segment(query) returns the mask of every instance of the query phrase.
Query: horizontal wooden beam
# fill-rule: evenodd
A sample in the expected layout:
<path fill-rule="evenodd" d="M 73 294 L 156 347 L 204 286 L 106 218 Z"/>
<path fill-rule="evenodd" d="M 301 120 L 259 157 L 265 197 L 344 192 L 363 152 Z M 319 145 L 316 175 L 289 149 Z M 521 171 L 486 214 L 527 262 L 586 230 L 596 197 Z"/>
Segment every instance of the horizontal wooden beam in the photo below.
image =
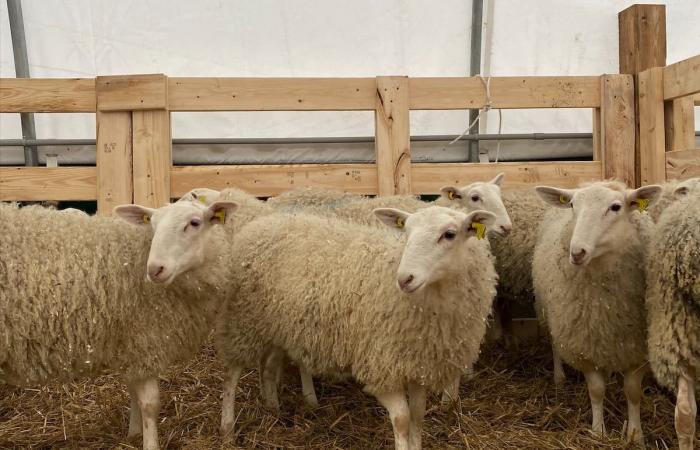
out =
<path fill-rule="evenodd" d="M 215 166 L 191 166 L 173 167 L 171 171 L 171 197 L 179 197 L 195 187 L 207 187 L 215 189 L 223 189 L 229 187 L 237 187 L 258 196 L 276 195 L 295 188 L 307 186 L 319 186 L 363 194 L 377 194 L 377 170 L 375 164 L 295 164 L 293 165 L 237 165 Z"/>
<path fill-rule="evenodd" d="M 167 77 L 162 74 L 146 74 L 142 75 L 132 75 L 98 76 L 95 81 L 97 93 L 97 108 L 101 111 L 127 111 L 140 110 L 167 109 L 168 96 L 167 91 Z"/>
<path fill-rule="evenodd" d="M 562 77 L 492 77 L 490 81 L 491 107 L 496 108 L 595 108 L 600 107 L 600 76 L 564 76 Z M 457 78 L 410 78 L 410 109 L 417 110 L 466 109 L 482 108 L 487 102 L 485 84 L 479 77 L 461 77 Z"/>
<path fill-rule="evenodd" d="M 295 111 L 348 110 L 375 110 L 376 84 L 375 78 L 180 78 L 169 78 L 169 107 L 171 111 Z"/>
<path fill-rule="evenodd" d="M 0 78 L 0 112 L 94 112 L 96 108 L 95 79 L 54 79 Z"/>
<path fill-rule="evenodd" d="M 696 177 L 700 177 L 700 149 L 691 149 L 689 150 L 683 150 L 666 152 L 666 176 L 668 180 L 677 179 L 681 180 L 684 179 Z"/>
<path fill-rule="evenodd" d="M 491 179 L 501 172 L 506 172 L 503 188 L 507 190 L 531 187 L 538 185 L 547 185 L 559 187 L 575 187 L 583 182 L 601 179 L 602 171 L 602 164 L 598 161 L 593 162 L 549 162 L 509 163 L 418 163 L 412 164 L 412 178 L 413 192 L 419 194 L 435 194 L 439 193 L 440 188 L 446 185 L 465 185 L 478 180 L 484 181 Z"/>
<path fill-rule="evenodd" d="M 664 67 L 664 99 L 667 100 L 693 95 L 700 92 L 700 54 L 693 57 Z"/>
<path fill-rule="evenodd" d="M 96 167 L 58 167 L 54 168 L 40 167 L 0 167 L 0 201 L 32 201 L 55 200 L 95 200 L 97 196 L 97 172 Z"/>

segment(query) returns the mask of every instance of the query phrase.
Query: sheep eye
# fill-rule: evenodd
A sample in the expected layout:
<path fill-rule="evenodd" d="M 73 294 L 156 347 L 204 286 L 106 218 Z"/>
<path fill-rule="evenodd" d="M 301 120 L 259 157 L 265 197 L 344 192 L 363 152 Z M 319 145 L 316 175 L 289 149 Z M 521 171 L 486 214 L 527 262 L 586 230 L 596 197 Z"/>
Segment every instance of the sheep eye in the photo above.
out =
<path fill-rule="evenodd" d="M 480 197 L 477 195 L 473 195 L 472 197 L 471 195 L 471 200 L 474 202 L 476 202 L 480 200 Z"/>
<path fill-rule="evenodd" d="M 617 203 L 612 205 L 611 205 L 610 209 L 615 212 L 616 212 L 620 211 L 621 207 L 621 205 Z"/>
<path fill-rule="evenodd" d="M 188 223 L 193 227 L 199 227 L 201 225 L 201 221 L 198 219 L 193 219 Z"/>
<path fill-rule="evenodd" d="M 446 240 L 450 241 L 456 238 L 457 234 L 455 231 L 451 230 L 448 230 L 443 233 L 442 238 L 446 239 Z"/>

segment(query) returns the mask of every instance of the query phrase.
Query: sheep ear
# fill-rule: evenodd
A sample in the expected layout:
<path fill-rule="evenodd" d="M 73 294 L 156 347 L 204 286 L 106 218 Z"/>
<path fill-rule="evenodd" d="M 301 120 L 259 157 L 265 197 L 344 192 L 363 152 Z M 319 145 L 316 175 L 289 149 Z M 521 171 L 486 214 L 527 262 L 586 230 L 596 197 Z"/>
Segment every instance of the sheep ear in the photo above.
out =
<path fill-rule="evenodd" d="M 226 223 L 237 209 L 239 204 L 231 201 L 216 201 L 209 206 L 205 214 L 205 218 L 208 218 L 209 222 L 213 224 L 218 224 L 222 225 Z"/>
<path fill-rule="evenodd" d="M 214 202 L 220 197 L 220 192 L 212 189 L 206 188 L 196 188 L 191 190 L 181 197 L 177 202 L 188 201 L 197 202 L 207 206 L 211 205 Z"/>
<path fill-rule="evenodd" d="M 156 209 L 148 208 L 140 205 L 132 204 L 127 205 L 122 205 L 115 207 L 113 211 L 116 216 L 129 223 L 137 225 L 146 225 L 150 224 L 151 218 Z"/>
<path fill-rule="evenodd" d="M 477 210 L 468 214 L 464 221 L 464 229 L 468 237 L 475 237 L 480 240 L 484 238 L 488 229 L 492 227 L 496 220 L 496 215 L 490 212 L 482 210 Z"/>
<path fill-rule="evenodd" d="M 462 195 L 460 189 L 456 187 L 450 186 L 445 186 L 440 189 L 441 196 L 449 200 L 458 200 L 462 198 Z"/>
<path fill-rule="evenodd" d="M 503 172 L 502 172 L 498 174 L 489 182 L 492 184 L 494 184 L 500 187 L 505 177 L 505 173 Z"/>
<path fill-rule="evenodd" d="M 553 206 L 561 208 L 571 208 L 571 201 L 576 191 L 576 190 L 561 189 L 552 187 L 543 186 L 539 186 L 535 188 L 536 193 L 547 203 Z"/>
<path fill-rule="evenodd" d="M 662 191 L 662 187 L 658 185 L 650 185 L 641 187 L 628 193 L 626 199 L 627 204 L 629 209 L 636 209 L 640 212 L 645 212 L 651 204 L 652 205 L 657 200 Z"/>
<path fill-rule="evenodd" d="M 401 210 L 392 208 L 378 208 L 373 210 L 373 212 L 378 219 L 383 223 L 388 226 L 392 228 L 399 229 L 404 229 L 406 221 L 410 214 Z"/>

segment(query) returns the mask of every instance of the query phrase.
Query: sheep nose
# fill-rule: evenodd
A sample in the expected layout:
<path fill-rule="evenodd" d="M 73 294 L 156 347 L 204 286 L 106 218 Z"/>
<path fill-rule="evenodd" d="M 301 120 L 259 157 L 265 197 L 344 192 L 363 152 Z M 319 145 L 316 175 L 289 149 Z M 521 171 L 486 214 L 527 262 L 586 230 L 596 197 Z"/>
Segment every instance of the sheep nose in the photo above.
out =
<path fill-rule="evenodd" d="M 406 291 L 407 289 L 413 281 L 414 280 L 414 276 L 413 275 L 409 275 L 401 279 L 398 280 L 399 286 L 402 290 Z"/>
<path fill-rule="evenodd" d="M 570 254 L 571 256 L 572 262 L 575 264 L 581 264 L 584 260 L 585 257 L 587 253 L 585 249 L 582 248 L 577 251 L 573 249 L 572 250 Z"/>
<path fill-rule="evenodd" d="M 512 229 L 512 225 L 508 224 L 509 225 L 500 225 L 501 235 L 504 236 L 504 237 L 508 235 Z"/>
<path fill-rule="evenodd" d="M 149 264 L 147 268 L 148 277 L 153 281 L 158 281 L 159 277 L 164 273 L 165 269 L 164 265 L 158 264 Z"/>

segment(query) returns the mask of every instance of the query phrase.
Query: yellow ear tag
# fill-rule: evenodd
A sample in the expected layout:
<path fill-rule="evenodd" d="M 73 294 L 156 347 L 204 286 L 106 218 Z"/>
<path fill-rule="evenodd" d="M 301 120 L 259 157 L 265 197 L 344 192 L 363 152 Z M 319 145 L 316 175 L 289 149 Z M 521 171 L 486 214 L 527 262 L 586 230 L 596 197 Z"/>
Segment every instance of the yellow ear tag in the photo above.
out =
<path fill-rule="evenodd" d="M 150 223 L 151 219 L 149 215 L 144 214 L 143 217 L 143 223 L 148 224 Z"/>
<path fill-rule="evenodd" d="M 225 222 L 226 213 L 223 209 L 218 211 L 213 215 L 219 219 L 220 224 L 224 224 Z"/>
<path fill-rule="evenodd" d="M 404 228 L 405 223 L 403 218 L 401 217 L 397 217 L 396 220 L 396 224 L 398 228 Z"/>
<path fill-rule="evenodd" d="M 452 191 L 448 191 L 448 199 L 453 200 L 454 200 L 454 192 Z"/>
<path fill-rule="evenodd" d="M 643 199 L 641 198 L 636 200 L 638 207 L 639 212 L 644 212 L 647 210 L 649 203 L 649 199 Z"/>
<path fill-rule="evenodd" d="M 199 202 L 202 204 L 206 205 L 206 197 L 202 195 L 201 194 L 198 198 Z"/>
<path fill-rule="evenodd" d="M 564 196 L 565 195 L 560 195 L 559 200 L 561 204 L 565 204 L 569 203 L 569 201 L 568 197 Z"/>
<path fill-rule="evenodd" d="M 486 226 L 484 224 L 477 222 L 472 222 L 471 227 L 473 229 L 476 231 L 476 235 L 477 239 L 481 240 L 484 239 L 486 230 Z"/>

